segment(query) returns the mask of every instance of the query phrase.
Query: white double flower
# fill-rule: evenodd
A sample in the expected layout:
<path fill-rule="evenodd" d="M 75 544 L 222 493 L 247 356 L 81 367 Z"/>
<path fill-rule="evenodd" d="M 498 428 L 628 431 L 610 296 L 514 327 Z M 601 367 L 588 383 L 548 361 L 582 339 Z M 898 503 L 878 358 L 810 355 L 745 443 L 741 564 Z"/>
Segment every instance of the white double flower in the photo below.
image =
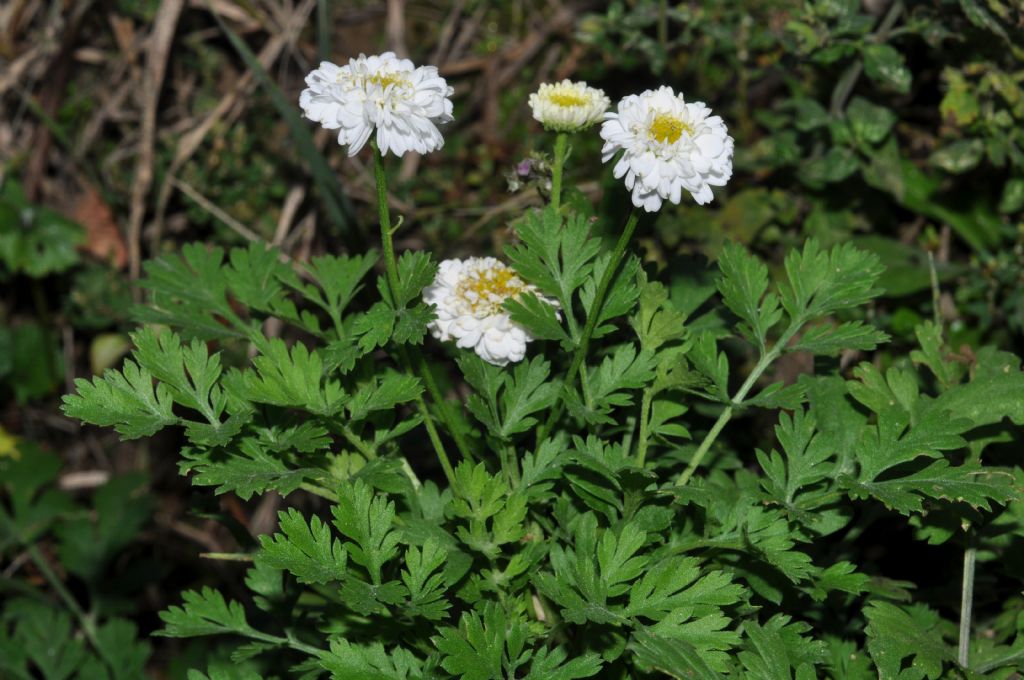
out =
<path fill-rule="evenodd" d="M 541 296 L 535 287 L 522 281 L 510 267 L 493 257 L 471 257 L 464 260 L 450 259 L 441 262 L 434 282 L 423 291 L 424 302 L 435 306 L 438 317 L 427 326 L 433 337 L 442 341 L 455 341 L 458 347 L 472 349 L 485 361 L 500 366 L 520 361 L 525 357 L 527 343 L 534 339 L 524 328 L 512 321 L 503 305 L 506 300 L 514 299 L 526 292 L 531 292 L 550 304 L 558 304 Z"/>
<path fill-rule="evenodd" d="M 724 186 L 731 177 L 734 144 L 721 117 L 711 115 L 711 110 L 702 102 L 687 103 L 668 86 L 623 98 L 618 104 L 617 111 L 606 114 L 600 133 L 605 142 L 602 150 L 603 162 L 608 162 L 620 151 L 624 152 L 614 167 L 615 178 L 625 178 L 625 186 L 631 190 L 633 204 L 649 212 L 657 211 L 665 200 L 678 204 L 684 190 L 690 193 L 698 204 L 705 204 L 714 199 L 711 186 Z"/>
<path fill-rule="evenodd" d="M 440 149 L 445 141 L 437 126 L 453 120 L 451 96 L 453 91 L 433 66 L 416 67 L 407 59 L 398 59 L 392 51 L 380 55 L 355 57 L 344 67 L 325 61 L 306 77 L 307 88 L 300 94 L 300 105 L 306 117 L 328 129 L 337 130 L 339 144 L 348 147 L 348 155 L 353 156 L 365 145 L 375 130 L 377 144 L 383 154 L 390 152 L 397 156 L 413 151 L 424 154 Z"/>

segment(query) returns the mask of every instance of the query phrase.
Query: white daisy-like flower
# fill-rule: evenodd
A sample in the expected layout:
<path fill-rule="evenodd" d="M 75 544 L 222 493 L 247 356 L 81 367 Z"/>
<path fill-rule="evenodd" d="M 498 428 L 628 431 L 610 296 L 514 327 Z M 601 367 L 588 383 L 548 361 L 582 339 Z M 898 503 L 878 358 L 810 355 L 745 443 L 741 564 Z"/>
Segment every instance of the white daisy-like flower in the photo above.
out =
<path fill-rule="evenodd" d="M 441 262 L 434 282 L 423 291 L 423 301 L 436 307 L 437 318 L 427 326 L 433 337 L 443 341 L 455 341 L 459 348 L 471 348 L 485 361 L 500 366 L 520 361 L 525 357 L 527 343 L 534 339 L 525 329 L 512 321 L 503 304 L 506 300 L 516 298 L 524 292 L 531 292 L 550 304 L 558 304 L 540 295 L 535 287 L 526 283 L 507 265 L 493 257 L 471 257 L 464 260 L 450 259 Z"/>
<path fill-rule="evenodd" d="M 559 84 L 541 84 L 538 92 L 530 95 L 529 102 L 534 118 L 543 124 L 546 129 L 561 132 L 572 132 L 581 130 L 599 121 L 610 105 L 610 100 L 602 90 L 590 87 L 584 82 L 575 82 L 565 79 Z"/>
<path fill-rule="evenodd" d="M 444 140 L 437 126 L 452 121 L 452 89 L 433 66 L 415 67 L 410 60 L 397 58 L 393 52 L 354 58 L 344 67 L 325 61 L 306 77 L 307 88 L 300 94 L 300 105 L 306 117 L 329 129 L 338 130 L 338 144 L 348 146 L 348 155 L 353 156 L 363 147 L 376 129 L 376 141 L 383 155 L 390 151 L 398 157 L 411 150 L 423 154 L 442 148 Z"/>
<path fill-rule="evenodd" d="M 628 96 L 620 101 L 616 112 L 607 113 L 600 133 L 605 142 L 602 150 L 603 162 L 608 162 L 620 150 L 624 152 L 614 167 L 614 177 L 625 178 L 625 186 L 631 190 L 633 204 L 649 212 L 658 211 L 665 199 L 678 204 L 685 188 L 700 205 L 713 201 L 712 186 L 724 186 L 731 177 L 734 144 L 721 117 L 711 115 L 711 110 L 702 102 L 687 103 L 669 87 L 663 87 Z"/>

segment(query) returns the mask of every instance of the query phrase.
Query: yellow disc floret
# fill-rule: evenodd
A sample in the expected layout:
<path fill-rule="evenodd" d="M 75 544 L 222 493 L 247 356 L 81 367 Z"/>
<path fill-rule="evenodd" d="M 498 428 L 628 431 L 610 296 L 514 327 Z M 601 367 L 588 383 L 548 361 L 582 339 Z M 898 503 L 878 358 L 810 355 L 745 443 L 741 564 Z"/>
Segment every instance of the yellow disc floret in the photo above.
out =
<path fill-rule="evenodd" d="M 529 287 L 515 273 L 512 269 L 500 262 L 494 262 L 489 266 L 466 271 L 465 277 L 458 285 L 456 292 L 461 299 L 470 306 L 474 315 L 485 316 L 501 313 L 503 303 L 508 299 L 515 298 Z"/>
<path fill-rule="evenodd" d="M 665 143 L 675 143 L 681 136 L 684 131 L 691 136 L 694 131 L 691 125 L 677 117 L 662 113 L 658 113 L 651 124 L 648 131 L 650 138 L 658 142 Z"/>
<path fill-rule="evenodd" d="M 548 95 L 548 101 L 562 107 L 576 107 L 583 106 L 588 104 L 588 100 L 584 97 L 570 90 L 567 89 L 562 91 L 554 92 Z"/>
<path fill-rule="evenodd" d="M 367 82 L 371 84 L 378 85 L 383 89 L 395 85 L 405 85 L 409 82 L 397 74 L 393 73 L 375 73 L 367 78 Z"/>

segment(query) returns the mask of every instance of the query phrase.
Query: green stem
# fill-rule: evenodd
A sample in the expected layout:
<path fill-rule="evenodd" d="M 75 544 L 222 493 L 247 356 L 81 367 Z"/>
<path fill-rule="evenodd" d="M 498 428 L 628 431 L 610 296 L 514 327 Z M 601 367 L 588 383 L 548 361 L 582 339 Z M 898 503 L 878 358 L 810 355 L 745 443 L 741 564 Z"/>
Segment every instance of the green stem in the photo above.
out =
<path fill-rule="evenodd" d="M 235 553 L 213 552 L 207 552 L 205 553 L 200 553 L 199 557 L 207 559 L 223 561 L 246 562 L 254 562 L 254 555 L 250 553 Z"/>
<path fill-rule="evenodd" d="M 639 439 L 637 445 L 637 466 L 641 468 L 644 466 L 648 447 L 648 437 L 649 419 L 653 396 L 653 390 L 650 386 L 643 391 L 640 415 Z"/>
<path fill-rule="evenodd" d="M 336 493 L 316 484 L 305 482 L 299 486 L 304 490 L 312 494 L 323 498 L 332 502 L 337 502 L 339 498 Z"/>
<path fill-rule="evenodd" d="M 455 494 L 459 495 L 459 490 L 457 486 L 454 471 L 425 402 L 421 396 L 416 399 L 418 409 L 421 414 L 430 439 L 450 486 Z"/>
<path fill-rule="evenodd" d="M 968 668 L 969 658 L 969 649 L 971 633 L 971 625 L 976 557 L 976 549 L 970 542 L 970 536 L 967 537 L 969 542 L 964 554 L 964 562 L 962 586 L 961 611 L 959 630 L 958 663 L 964 668 Z"/>
<path fill-rule="evenodd" d="M 519 485 L 521 479 L 516 461 L 514 447 L 509 443 L 504 443 L 501 448 L 501 462 L 504 473 L 510 484 L 513 489 Z"/>
<path fill-rule="evenodd" d="M 596 328 L 608 289 L 618 269 L 639 220 L 639 213 L 634 208 L 630 214 L 597 288 L 587 319 L 566 378 L 566 386 L 571 385 L 581 367 L 586 356 L 591 338 Z"/>
<path fill-rule="evenodd" d="M 397 263 L 394 252 L 391 221 L 386 188 L 386 177 L 384 172 L 382 155 L 374 138 L 370 140 L 373 151 L 380 231 L 388 284 L 393 304 L 397 304 L 397 295 L 400 288 Z M 422 397 L 417 397 L 416 406 L 421 416 L 438 459 L 454 492 L 458 493 L 455 482 L 454 472 L 446 451 L 435 426 L 432 415 Z M 398 352 L 406 371 L 412 372 L 413 365 L 405 348 L 399 345 Z M 429 390 L 433 380 L 428 371 L 419 371 L 421 377 Z"/>
<path fill-rule="evenodd" d="M 365 458 L 369 461 L 377 458 L 377 453 L 374 447 L 366 442 L 352 431 L 348 426 L 341 422 L 335 423 L 343 437 Z"/>
<path fill-rule="evenodd" d="M 423 381 L 432 400 L 440 408 L 446 401 L 437 384 L 423 354 L 416 353 L 418 372 Z M 461 456 L 470 461 L 475 461 L 476 457 L 466 441 L 461 430 L 450 421 L 446 414 L 442 413 L 448 432 L 452 437 Z"/>
<path fill-rule="evenodd" d="M 393 303 L 397 303 L 397 294 L 400 288 L 398 273 L 392 238 L 392 227 L 388 202 L 386 177 L 384 172 L 382 155 L 374 138 L 369 141 L 373 150 L 374 168 L 380 229 L 387 279 Z"/>
<path fill-rule="evenodd" d="M 551 206 L 557 214 L 561 204 L 562 181 L 564 165 L 566 159 L 568 135 L 565 133 L 558 133 L 555 142 L 554 155 L 552 171 L 552 180 L 550 202 Z"/>
<path fill-rule="evenodd" d="M 639 212 L 632 208 L 600 281 L 590 308 L 587 314 L 587 320 L 580 337 L 564 382 L 565 389 L 571 387 L 575 378 L 581 367 L 589 347 L 590 340 L 596 328 L 608 289 L 619 267 L 639 220 Z M 561 412 L 563 402 L 559 401 L 549 413 L 549 417 L 542 428 L 538 431 L 537 442 L 542 442 L 550 432 Z"/>
<path fill-rule="evenodd" d="M 67 589 L 34 544 L 27 546 L 27 551 L 31 559 L 42 574 L 80 623 L 83 632 L 95 650 L 100 651 L 95 625 L 90 616 L 86 614 L 79 604 Z"/>
<path fill-rule="evenodd" d="M 772 349 L 762 356 L 751 373 L 727 406 L 722 412 L 704 439 L 687 467 L 677 480 L 677 486 L 684 486 L 690 479 L 723 428 L 731 418 L 736 408 L 742 405 L 742 402 L 764 372 L 781 354 L 790 340 L 804 323 L 801 319 L 794 319 L 789 327 Z"/>

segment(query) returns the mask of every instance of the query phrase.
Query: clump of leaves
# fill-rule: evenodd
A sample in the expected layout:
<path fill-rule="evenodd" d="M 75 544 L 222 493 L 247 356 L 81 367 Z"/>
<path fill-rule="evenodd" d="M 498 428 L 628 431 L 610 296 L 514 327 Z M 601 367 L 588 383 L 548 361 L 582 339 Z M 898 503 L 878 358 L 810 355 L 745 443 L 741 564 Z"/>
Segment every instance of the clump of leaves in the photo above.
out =
<path fill-rule="evenodd" d="M 883 271 L 877 257 L 847 244 L 824 251 L 814 240 L 787 256 L 780 281 L 742 246 L 728 245 L 718 263 L 717 289 L 675 287 L 703 298 L 684 308 L 631 257 L 619 269 L 606 304 L 593 309 L 594 290 L 610 259 L 586 216 L 547 209 L 525 215 L 507 255 L 522 276 L 561 304 L 560 318 L 529 295 L 509 305 L 514 318 L 547 342 L 547 352 L 504 370 L 462 353 L 456 363 L 471 394 L 464 404 L 436 400 L 425 412 L 415 407 L 428 392 L 423 376 L 408 372 L 407 350 L 420 348 L 432 310 L 415 301 L 437 267 L 426 253 L 403 254 L 395 294 L 382 276 L 375 287 L 364 285 L 377 254 L 318 257 L 294 268 L 259 243 L 229 252 L 194 244 L 147 265 L 151 302 L 138 316 L 161 325 L 142 327 L 132 336 L 136 349 L 121 369 L 77 383 L 78 394 L 65 397 L 66 414 L 137 439 L 171 426 L 185 429 L 181 467 L 196 483 L 246 498 L 271 491 L 320 497 L 315 511 L 283 510 L 277 532 L 261 538 L 246 580 L 252 595 L 244 604 L 211 589 L 185 593 L 182 604 L 164 612 L 164 636 L 232 635 L 241 640 L 235 655 L 273 671 L 351 677 L 550 678 L 749 675 L 757 677 L 886 676 L 939 677 L 958 666 L 952 631 L 935 606 L 878 572 L 856 537 L 879 518 L 912 523 L 924 541 L 969 545 L 987 569 L 1024 531 L 1019 519 L 1021 473 L 986 460 L 987 448 L 1012 436 L 1005 423 L 1024 423 L 1024 378 L 1018 357 L 980 348 L 969 366 L 950 355 L 939 326 L 919 326 L 919 350 L 888 368 L 864 362 L 848 373 L 828 357 L 871 350 L 888 339 L 864 317 Z M 1024 638 L 983 639 L 967 629 L 972 674 L 1000 676 L 1020 658 Z M 440 479 L 422 442 L 427 417 L 448 446 L 462 439 L 465 457 Z M 775 361 L 793 352 L 819 355 L 822 369 L 791 382 L 764 381 Z M 777 419 L 773 436 L 747 445 L 730 433 L 752 413 Z M 589 314 L 596 330 L 578 381 L 565 378 Z M 295 329 L 289 342 L 262 334 L 264 319 L 279 318 Z M 228 366 L 225 359 L 246 354 L 212 349 L 251 346 L 255 358 Z M 750 371 L 733 358 L 744 342 L 756 359 Z M 456 380 L 445 364 L 437 364 L 429 379 Z"/>
<path fill-rule="evenodd" d="M 0 558 L 11 558 L 0 587 L 11 594 L 0 607 L 0 674 L 11 679 L 88 677 L 130 680 L 142 677 L 150 655 L 150 643 L 139 639 L 137 626 L 126 618 L 108 613 L 119 604 L 110 582 L 112 561 L 138 534 L 151 515 L 150 501 L 144 493 L 145 479 L 139 475 L 127 475 L 111 479 L 96 491 L 88 508 L 80 506 L 54 484 L 62 464 L 58 457 L 21 440 L 0 449 Z M 88 597 L 84 605 L 64 582 L 65 577 L 85 587 Z M 42 546 L 54 550 L 67 577 L 58 574 Z M 39 577 L 19 578 L 19 571 L 35 570 Z"/>

